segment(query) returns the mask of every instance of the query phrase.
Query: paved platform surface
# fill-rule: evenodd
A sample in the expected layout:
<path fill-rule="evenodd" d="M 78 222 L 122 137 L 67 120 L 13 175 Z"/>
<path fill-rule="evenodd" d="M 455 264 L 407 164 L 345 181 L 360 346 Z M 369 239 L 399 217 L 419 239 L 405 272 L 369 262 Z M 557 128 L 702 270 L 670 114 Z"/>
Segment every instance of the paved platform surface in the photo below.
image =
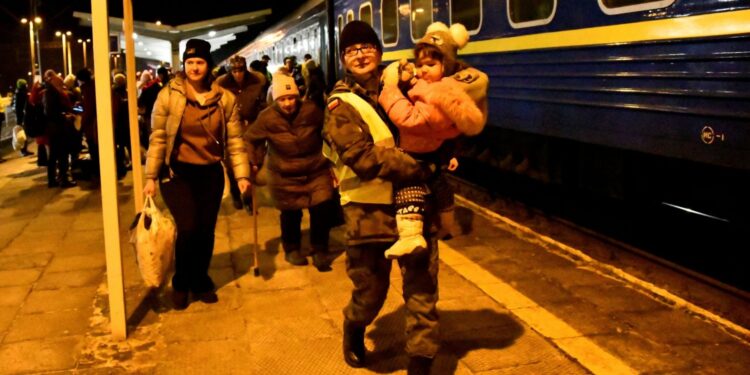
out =
<path fill-rule="evenodd" d="M 259 213 L 260 277 L 252 276 L 252 217 L 224 202 L 217 225 L 215 251 L 210 271 L 218 287 L 219 303 L 210 305 L 194 301 L 187 310 L 155 313 L 146 299 L 126 229 L 133 215 L 130 177 L 120 183 L 120 217 L 129 331 L 128 340 L 117 341 L 110 338 L 100 194 L 89 182 L 72 189 L 47 189 L 45 170 L 35 167 L 34 158 L 5 155 L 9 160 L 0 165 L 0 373 L 167 374 L 326 374 L 405 373 L 401 276 L 394 267 L 391 290 L 381 314 L 367 332 L 369 367 L 358 371 L 347 367 L 341 357 L 342 307 L 347 303 L 351 286 L 344 269 L 344 255 L 336 259 L 332 272 L 320 273 L 313 267 L 293 267 L 284 262 L 280 246 L 278 212 L 263 206 Z M 750 348 L 746 343 L 673 307 L 664 305 L 614 280 L 587 270 L 479 214 L 464 210 L 471 223 L 469 233 L 443 244 L 439 278 L 442 349 L 434 365 L 433 374 L 560 374 L 627 373 L 680 374 L 689 373 L 744 374 L 750 372 Z M 333 231 L 332 248 L 343 250 L 341 228 Z"/>

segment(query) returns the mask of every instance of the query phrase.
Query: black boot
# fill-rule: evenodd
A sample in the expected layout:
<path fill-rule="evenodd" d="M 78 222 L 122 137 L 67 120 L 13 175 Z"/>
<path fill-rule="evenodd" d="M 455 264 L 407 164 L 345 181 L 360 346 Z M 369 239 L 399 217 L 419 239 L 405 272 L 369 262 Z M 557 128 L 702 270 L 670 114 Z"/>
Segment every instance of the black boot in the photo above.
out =
<path fill-rule="evenodd" d="M 365 327 L 358 326 L 348 321 L 344 321 L 343 347 L 343 351 L 345 362 L 350 366 L 354 368 L 360 368 L 365 366 L 365 359 L 366 351 L 364 343 Z"/>
<path fill-rule="evenodd" d="M 176 310 L 183 310 L 187 308 L 189 304 L 188 295 L 189 297 L 188 291 L 183 291 L 173 290 L 172 294 L 172 298 L 173 308 Z"/>
<path fill-rule="evenodd" d="M 434 359 L 426 357 L 419 356 L 410 357 L 407 371 L 407 375 L 429 375 L 433 360 Z"/>
<path fill-rule="evenodd" d="M 301 254 L 301 245 L 294 243 L 282 243 L 282 246 L 285 253 L 285 260 L 289 263 L 296 266 L 303 266 L 308 265 L 308 261 L 306 257 Z"/>
<path fill-rule="evenodd" d="M 328 272 L 332 270 L 331 265 L 334 259 L 335 259 L 335 255 L 330 253 L 327 246 L 318 246 L 312 245 L 313 253 L 312 258 L 313 264 L 319 272 Z"/>

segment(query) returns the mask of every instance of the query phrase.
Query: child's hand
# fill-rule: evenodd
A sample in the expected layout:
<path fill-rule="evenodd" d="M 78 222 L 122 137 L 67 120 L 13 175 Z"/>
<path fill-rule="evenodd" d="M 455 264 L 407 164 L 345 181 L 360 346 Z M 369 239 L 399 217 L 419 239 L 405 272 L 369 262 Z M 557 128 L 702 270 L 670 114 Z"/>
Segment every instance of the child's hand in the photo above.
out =
<path fill-rule="evenodd" d="M 399 82 L 399 69 L 398 63 L 395 62 L 388 65 L 383 72 L 382 77 L 383 82 L 385 86 L 397 86 Z"/>
<path fill-rule="evenodd" d="M 406 85 L 413 86 L 416 82 L 416 68 L 414 64 L 409 62 L 405 59 L 401 59 L 399 62 L 398 72 L 399 70 L 399 85 L 402 86 Z"/>
<path fill-rule="evenodd" d="M 457 159 L 455 158 L 451 158 L 450 162 L 449 160 L 448 170 L 452 172 L 456 170 L 458 168 L 459 164 Z"/>

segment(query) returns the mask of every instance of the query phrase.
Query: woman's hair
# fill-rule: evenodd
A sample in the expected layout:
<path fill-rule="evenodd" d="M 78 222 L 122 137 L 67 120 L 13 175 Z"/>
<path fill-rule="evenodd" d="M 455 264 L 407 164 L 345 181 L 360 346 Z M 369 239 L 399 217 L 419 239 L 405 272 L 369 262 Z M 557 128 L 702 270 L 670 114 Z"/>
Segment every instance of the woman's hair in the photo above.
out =
<path fill-rule="evenodd" d="M 432 45 L 426 44 L 418 44 L 415 48 L 414 54 L 415 58 L 415 64 L 419 67 L 420 60 L 424 58 L 429 58 L 440 61 L 442 62 L 444 57 L 442 52 L 436 47 Z"/>

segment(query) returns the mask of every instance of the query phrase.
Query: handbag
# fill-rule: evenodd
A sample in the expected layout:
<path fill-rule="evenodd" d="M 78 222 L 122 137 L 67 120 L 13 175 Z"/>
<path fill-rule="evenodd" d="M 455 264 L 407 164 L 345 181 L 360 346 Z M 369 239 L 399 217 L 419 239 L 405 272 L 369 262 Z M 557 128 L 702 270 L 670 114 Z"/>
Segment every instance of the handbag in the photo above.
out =
<path fill-rule="evenodd" d="M 174 249 L 176 237 L 176 229 L 173 220 L 161 212 L 155 205 L 151 197 L 146 197 L 143 209 L 136 216 L 130 228 L 131 232 L 130 241 L 134 246 L 138 266 L 145 285 L 149 287 L 160 287 L 165 283 L 168 275 L 172 273 L 174 265 Z"/>

